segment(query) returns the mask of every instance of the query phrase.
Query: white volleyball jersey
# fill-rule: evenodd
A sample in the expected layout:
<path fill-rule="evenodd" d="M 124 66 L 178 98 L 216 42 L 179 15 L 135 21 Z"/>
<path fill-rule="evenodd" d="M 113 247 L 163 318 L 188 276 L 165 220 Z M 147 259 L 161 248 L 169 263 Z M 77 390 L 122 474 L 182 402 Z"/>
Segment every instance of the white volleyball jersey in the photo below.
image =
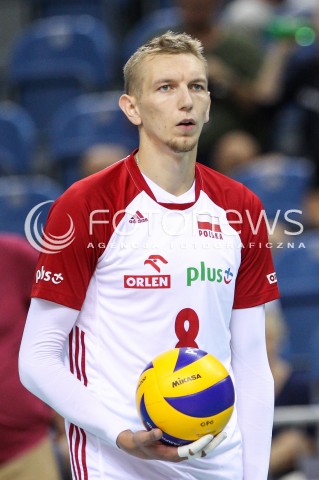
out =
<path fill-rule="evenodd" d="M 229 325 L 232 309 L 252 307 L 277 298 L 278 292 L 270 250 L 266 248 L 267 234 L 261 204 L 257 197 L 242 185 L 200 164 L 196 165 L 195 201 L 187 204 L 158 203 L 138 168 L 132 155 L 114 165 L 73 185 L 56 201 L 49 214 L 45 232 L 47 238 L 60 239 L 60 252 L 40 254 L 32 295 L 79 310 L 80 314 L 70 336 L 66 364 L 82 383 L 103 401 L 110 411 L 124 418 L 128 429 L 137 430 L 144 428 L 136 411 L 135 392 L 138 378 L 142 370 L 155 356 L 168 349 L 185 346 L 198 347 L 216 356 L 232 374 Z M 207 458 L 175 464 L 140 460 L 104 443 L 75 425 L 67 425 L 74 479 L 130 479 L 162 479 L 240 479 L 242 451 L 235 411 L 227 427 L 229 438 Z M 71 231 L 67 242 L 61 241 Z"/>

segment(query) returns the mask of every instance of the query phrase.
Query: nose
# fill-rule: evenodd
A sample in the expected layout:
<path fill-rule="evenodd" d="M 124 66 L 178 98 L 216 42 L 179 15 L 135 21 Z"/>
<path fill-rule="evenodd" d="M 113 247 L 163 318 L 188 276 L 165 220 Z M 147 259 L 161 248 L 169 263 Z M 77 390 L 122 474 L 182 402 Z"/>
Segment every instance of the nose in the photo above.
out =
<path fill-rule="evenodd" d="M 181 85 L 179 91 L 178 106 L 180 110 L 190 111 L 193 107 L 193 101 L 190 90 L 189 89 L 187 85 L 183 85 L 182 87 Z"/>

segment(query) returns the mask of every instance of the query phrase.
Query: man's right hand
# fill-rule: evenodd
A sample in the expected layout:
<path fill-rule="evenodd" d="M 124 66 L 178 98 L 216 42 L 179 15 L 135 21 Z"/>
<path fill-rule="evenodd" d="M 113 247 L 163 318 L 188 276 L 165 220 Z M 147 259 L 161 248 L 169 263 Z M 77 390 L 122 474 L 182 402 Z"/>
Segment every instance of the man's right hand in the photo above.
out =
<path fill-rule="evenodd" d="M 163 432 L 159 429 L 153 429 L 149 431 L 141 430 L 133 433 L 131 430 L 126 430 L 120 433 L 117 438 L 117 443 L 118 447 L 127 453 L 136 457 L 148 460 L 159 460 L 173 462 L 177 463 L 192 458 L 205 457 L 209 451 L 212 451 L 227 435 L 223 433 L 214 438 L 213 435 L 208 434 L 188 445 L 181 447 L 174 447 L 163 444 L 160 440 Z"/>

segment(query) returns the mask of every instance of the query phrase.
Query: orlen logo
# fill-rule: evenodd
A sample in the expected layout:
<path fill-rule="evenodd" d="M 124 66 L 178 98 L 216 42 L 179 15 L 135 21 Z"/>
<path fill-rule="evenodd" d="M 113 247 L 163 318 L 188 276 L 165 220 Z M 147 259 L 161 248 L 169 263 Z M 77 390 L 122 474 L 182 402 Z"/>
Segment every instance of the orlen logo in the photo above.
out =
<path fill-rule="evenodd" d="M 64 279 L 62 275 L 62 273 L 54 273 L 50 271 L 46 271 L 42 265 L 41 269 L 36 270 L 36 284 L 40 281 L 51 282 L 56 285 L 61 283 Z"/>
<path fill-rule="evenodd" d="M 70 221 L 70 226 L 67 232 L 61 236 L 57 236 L 49 233 L 49 234 L 44 233 L 43 224 L 39 225 L 39 218 L 42 212 L 41 207 L 49 203 L 53 203 L 53 200 L 49 200 L 38 204 L 30 210 L 25 221 L 24 228 L 26 237 L 30 244 L 37 250 L 44 253 L 51 254 L 59 253 L 63 249 L 69 246 L 74 241 L 75 237 L 74 233 L 75 231 L 74 225 L 71 216 L 67 214 Z"/>
<path fill-rule="evenodd" d="M 268 282 L 271 284 L 276 283 L 277 283 L 277 277 L 276 272 L 274 272 L 272 273 L 267 275 Z"/>
<path fill-rule="evenodd" d="M 222 268 L 210 267 L 206 267 L 205 262 L 200 262 L 200 268 L 192 267 L 187 268 L 187 286 L 191 286 L 193 282 L 198 280 L 203 281 L 216 282 L 220 284 L 223 280 L 225 284 L 229 284 L 233 278 L 233 274 L 228 267 L 227 271 Z"/>
<path fill-rule="evenodd" d="M 171 279 L 170 275 L 164 275 L 124 275 L 124 288 L 143 289 L 171 288 Z M 144 265 L 149 265 L 153 268 L 158 272 L 162 271 L 161 270 L 160 264 L 166 264 L 168 263 L 166 259 L 160 255 L 151 255 L 144 261 Z"/>

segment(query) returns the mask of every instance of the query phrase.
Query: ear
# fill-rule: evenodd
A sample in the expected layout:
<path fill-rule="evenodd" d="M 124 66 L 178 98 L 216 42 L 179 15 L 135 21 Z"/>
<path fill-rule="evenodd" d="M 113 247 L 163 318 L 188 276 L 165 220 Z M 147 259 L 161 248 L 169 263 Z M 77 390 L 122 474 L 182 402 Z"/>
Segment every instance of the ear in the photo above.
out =
<path fill-rule="evenodd" d="M 121 109 L 127 117 L 134 125 L 138 126 L 141 124 L 141 120 L 138 109 L 136 99 L 134 96 L 126 95 L 128 94 L 122 94 L 119 100 L 119 105 Z"/>
<path fill-rule="evenodd" d="M 209 118 L 211 103 L 211 99 L 210 92 L 208 92 L 209 100 L 205 116 L 205 122 L 206 124 L 209 120 Z"/>

